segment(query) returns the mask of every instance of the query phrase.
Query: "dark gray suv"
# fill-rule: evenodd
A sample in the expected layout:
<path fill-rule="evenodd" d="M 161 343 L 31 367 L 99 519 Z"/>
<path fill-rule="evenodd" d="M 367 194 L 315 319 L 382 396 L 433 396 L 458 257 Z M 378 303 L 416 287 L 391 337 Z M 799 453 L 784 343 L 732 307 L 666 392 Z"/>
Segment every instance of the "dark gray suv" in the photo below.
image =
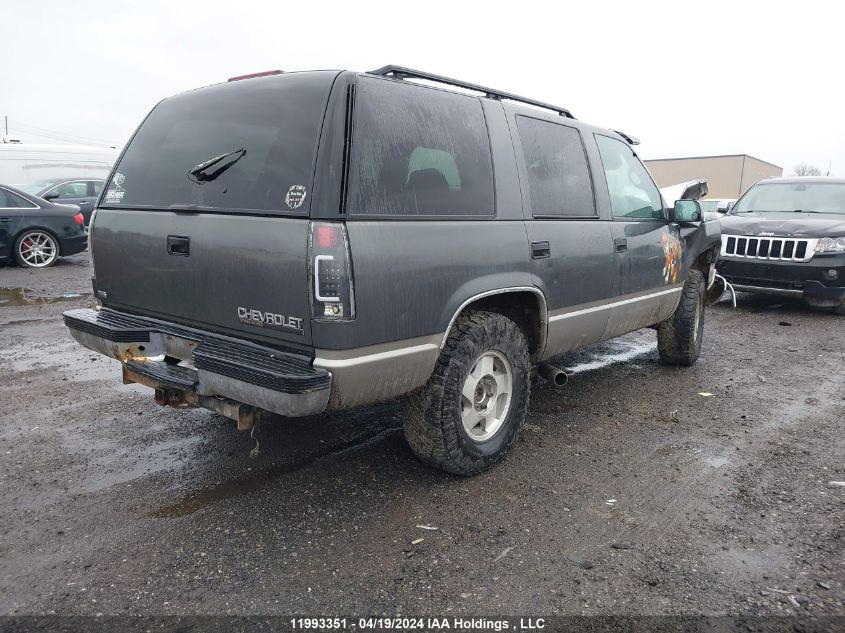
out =
<path fill-rule="evenodd" d="M 626 135 L 580 123 L 565 109 L 487 88 L 397 66 L 366 73 L 323 71 L 250 76 L 178 95 L 160 102 L 140 126 L 113 170 L 91 223 L 94 287 L 101 309 L 67 311 L 65 321 L 76 341 L 123 362 L 123 380 L 151 386 L 160 404 L 205 407 L 231 417 L 246 429 L 267 412 L 301 417 L 403 397 L 407 405 L 406 436 L 416 455 L 454 473 L 473 474 L 502 459 L 514 442 L 527 410 L 532 366 L 553 381 L 564 377 L 544 361 L 570 350 L 645 327 L 657 328 L 660 357 L 667 363 L 690 366 L 700 354 L 705 305 L 722 290 L 714 284 L 714 266 L 720 241 L 718 222 L 702 222 L 697 201 L 679 201 L 669 210 Z"/>
<path fill-rule="evenodd" d="M 41 180 L 21 187 L 28 193 L 58 204 L 71 204 L 79 206 L 84 218 L 85 225 L 89 225 L 95 202 L 102 189 L 104 183 L 102 179 L 80 178 L 69 178 Z"/>

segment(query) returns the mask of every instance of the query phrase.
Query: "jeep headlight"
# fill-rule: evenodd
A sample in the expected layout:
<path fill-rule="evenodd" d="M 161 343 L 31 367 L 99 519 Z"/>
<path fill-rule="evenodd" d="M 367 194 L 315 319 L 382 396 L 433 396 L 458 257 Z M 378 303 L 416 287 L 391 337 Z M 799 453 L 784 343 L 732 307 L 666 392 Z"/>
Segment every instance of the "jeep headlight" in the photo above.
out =
<path fill-rule="evenodd" d="M 816 253 L 841 253 L 845 252 L 845 237 L 834 238 L 826 237 L 821 239 L 820 239 L 815 249 Z"/>

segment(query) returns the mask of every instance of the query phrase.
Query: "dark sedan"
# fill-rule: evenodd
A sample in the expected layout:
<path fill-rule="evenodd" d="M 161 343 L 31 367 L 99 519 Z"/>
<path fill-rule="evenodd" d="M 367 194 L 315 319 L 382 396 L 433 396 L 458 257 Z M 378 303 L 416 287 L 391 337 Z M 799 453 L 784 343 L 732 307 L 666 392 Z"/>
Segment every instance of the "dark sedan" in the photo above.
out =
<path fill-rule="evenodd" d="M 56 204 L 8 186 L 0 185 L 0 263 L 17 262 L 20 266 L 40 268 L 54 265 L 59 256 L 69 256 L 85 250 L 87 246 L 87 235 L 85 231 L 83 216 L 78 206 Z"/>
<path fill-rule="evenodd" d="M 89 224 L 91 215 L 97 199 L 104 183 L 103 179 L 79 177 L 75 178 L 65 178 L 41 180 L 19 187 L 25 192 L 55 203 L 79 206 L 84 218 L 85 226 Z"/>

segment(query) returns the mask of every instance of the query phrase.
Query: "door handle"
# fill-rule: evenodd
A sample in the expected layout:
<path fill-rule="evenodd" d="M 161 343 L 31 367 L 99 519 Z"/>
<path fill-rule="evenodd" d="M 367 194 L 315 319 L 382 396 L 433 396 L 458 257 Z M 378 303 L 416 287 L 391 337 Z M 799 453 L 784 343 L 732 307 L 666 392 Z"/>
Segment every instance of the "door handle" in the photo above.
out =
<path fill-rule="evenodd" d="M 614 239 L 614 245 L 616 253 L 623 253 L 627 251 L 627 239 L 623 238 Z"/>
<path fill-rule="evenodd" d="M 188 257 L 190 252 L 190 238 L 187 236 L 167 235 L 167 251 L 169 255 L 178 256 L 183 256 Z"/>
<path fill-rule="evenodd" d="M 75 204 L 81 206 L 85 206 L 91 203 L 87 202 L 89 201 L 81 201 Z"/>
<path fill-rule="evenodd" d="M 550 243 L 547 241 L 538 241 L 536 242 L 531 242 L 531 255 L 532 259 L 550 258 Z"/>

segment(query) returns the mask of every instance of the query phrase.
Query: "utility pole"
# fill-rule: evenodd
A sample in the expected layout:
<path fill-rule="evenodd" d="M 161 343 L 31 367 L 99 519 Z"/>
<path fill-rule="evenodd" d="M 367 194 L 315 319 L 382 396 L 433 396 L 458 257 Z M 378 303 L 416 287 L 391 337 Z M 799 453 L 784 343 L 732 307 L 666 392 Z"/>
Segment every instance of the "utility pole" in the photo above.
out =
<path fill-rule="evenodd" d="M 8 116 L 6 115 L 4 115 L 5 125 L 5 134 L 8 135 Z"/>

